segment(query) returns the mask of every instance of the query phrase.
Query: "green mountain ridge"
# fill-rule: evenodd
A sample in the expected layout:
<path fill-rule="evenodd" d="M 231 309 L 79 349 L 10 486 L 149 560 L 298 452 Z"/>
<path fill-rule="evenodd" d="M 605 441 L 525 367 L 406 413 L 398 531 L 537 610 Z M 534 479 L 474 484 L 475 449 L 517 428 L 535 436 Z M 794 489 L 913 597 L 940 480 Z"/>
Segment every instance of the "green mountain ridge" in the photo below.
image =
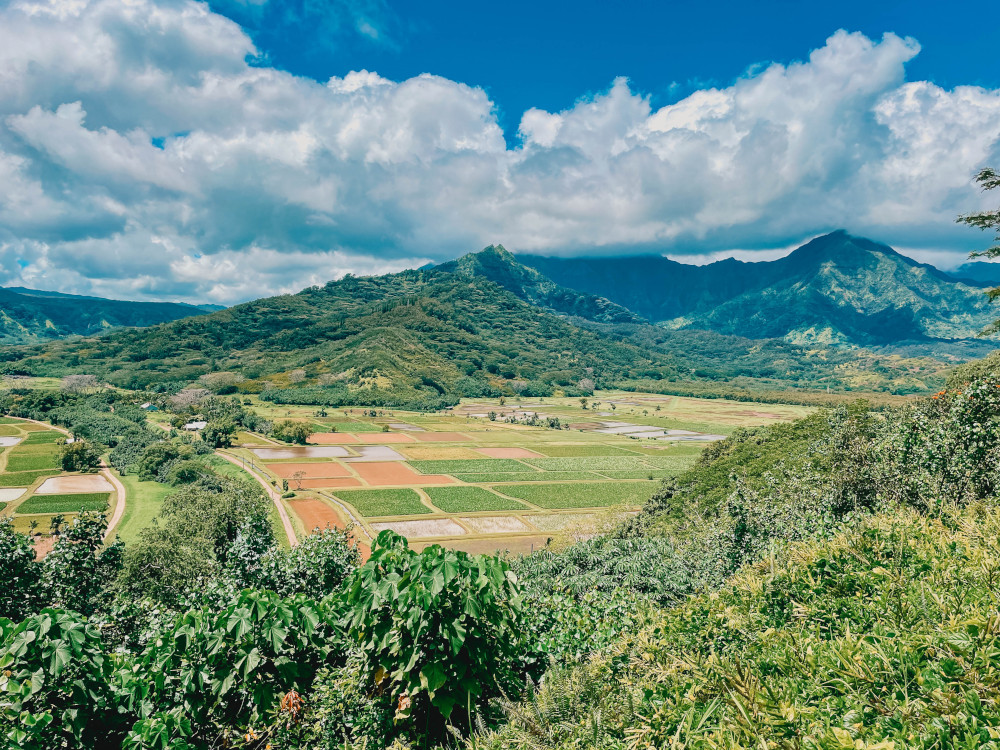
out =
<path fill-rule="evenodd" d="M 558 284 L 607 298 L 656 323 L 677 329 L 701 329 L 756 338 L 784 338 L 792 342 L 884 347 L 905 342 L 935 343 L 973 339 L 996 316 L 981 289 L 965 283 L 933 267 L 907 258 L 886 245 L 838 231 L 815 239 L 783 258 L 764 262 L 744 262 L 730 259 L 698 267 L 655 256 L 562 259 L 523 255 L 518 258 Z"/>
<path fill-rule="evenodd" d="M 594 387 L 624 386 L 658 391 L 672 382 L 758 380 L 779 388 L 798 386 L 871 389 L 905 393 L 924 391 L 941 383 L 941 365 L 930 360 L 890 358 L 813 346 L 807 349 L 784 341 L 763 341 L 702 331 L 672 331 L 647 323 L 610 301 L 561 287 L 521 264 L 501 248 L 493 247 L 441 267 L 374 277 L 349 277 L 294 294 L 260 299 L 217 312 L 144 328 L 117 329 L 103 335 L 0 350 L 6 372 L 53 376 L 84 371 L 120 386 L 178 388 L 212 372 L 233 372 L 229 388 L 289 403 L 434 407 L 457 402 L 460 397 L 586 393 Z"/>
<path fill-rule="evenodd" d="M 76 335 L 92 335 L 118 327 L 142 327 L 202 314 L 222 308 L 215 306 L 198 306 L 180 303 L 123 301 L 14 287 L 0 289 L 0 344 L 19 344 L 40 342 Z"/>

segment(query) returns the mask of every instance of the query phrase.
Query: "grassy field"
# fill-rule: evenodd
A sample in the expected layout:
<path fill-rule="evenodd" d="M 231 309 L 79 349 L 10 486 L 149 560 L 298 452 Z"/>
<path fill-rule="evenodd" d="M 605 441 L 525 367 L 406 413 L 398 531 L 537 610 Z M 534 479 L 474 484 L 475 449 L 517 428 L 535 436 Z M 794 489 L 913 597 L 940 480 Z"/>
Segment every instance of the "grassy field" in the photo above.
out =
<path fill-rule="evenodd" d="M 76 493 L 72 494 L 52 495 L 35 495 L 22 502 L 17 509 L 18 514 L 59 513 L 67 513 L 91 510 L 103 510 L 109 503 L 110 493 Z"/>
<path fill-rule="evenodd" d="M 596 482 L 588 483 L 545 485 L 534 484 L 497 486 L 496 490 L 506 495 L 523 500 L 543 508 L 552 509 L 603 507 L 618 505 L 627 505 L 638 506 L 647 501 L 651 493 L 647 483 L 628 483 Z"/>
<path fill-rule="evenodd" d="M 421 503 L 419 495 L 413 489 L 381 489 L 379 490 L 348 490 L 336 492 L 336 496 L 343 501 L 353 506 L 363 517 L 380 517 L 423 514 L 432 513 L 430 509 Z"/>
<path fill-rule="evenodd" d="M 137 541 L 140 531 L 149 526 L 161 508 L 164 498 L 175 489 L 167 485 L 151 481 L 143 482 L 133 475 L 120 476 L 116 474 L 126 490 L 127 499 L 125 512 L 115 532 L 127 545 Z"/>
<path fill-rule="evenodd" d="M 425 490 L 433 505 L 447 513 L 512 510 L 523 510 L 527 507 L 516 501 L 499 496 L 481 487 L 465 486 L 456 487 L 430 487 Z"/>
<path fill-rule="evenodd" d="M 56 431 L 46 430 L 42 429 L 41 431 L 35 431 L 30 433 L 18 447 L 24 446 L 46 444 L 54 444 L 61 440 L 67 439 L 64 434 Z"/>

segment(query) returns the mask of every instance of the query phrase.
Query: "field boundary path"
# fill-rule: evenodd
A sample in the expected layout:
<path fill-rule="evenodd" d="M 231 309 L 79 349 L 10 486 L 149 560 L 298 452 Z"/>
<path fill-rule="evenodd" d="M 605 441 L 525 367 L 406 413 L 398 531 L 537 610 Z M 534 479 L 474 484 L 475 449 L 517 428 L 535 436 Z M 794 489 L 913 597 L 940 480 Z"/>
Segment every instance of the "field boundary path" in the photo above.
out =
<path fill-rule="evenodd" d="M 296 546 L 298 541 L 286 509 L 281 501 L 281 496 L 266 479 L 253 470 L 246 467 L 245 463 L 235 457 L 221 451 L 216 451 L 216 455 L 246 472 L 258 482 L 265 490 L 273 502 L 277 510 L 290 545 Z"/>

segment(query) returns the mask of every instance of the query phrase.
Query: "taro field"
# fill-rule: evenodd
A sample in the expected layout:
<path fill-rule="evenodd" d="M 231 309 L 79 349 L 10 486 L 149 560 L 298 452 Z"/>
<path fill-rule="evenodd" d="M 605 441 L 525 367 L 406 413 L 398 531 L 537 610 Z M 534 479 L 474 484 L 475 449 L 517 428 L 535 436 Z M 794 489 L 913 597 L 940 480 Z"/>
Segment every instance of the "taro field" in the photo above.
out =
<path fill-rule="evenodd" d="M 472 552 L 526 552 L 554 542 L 587 535 L 638 510 L 661 485 L 663 480 L 684 473 L 697 459 L 704 446 L 739 427 L 793 420 L 809 412 L 808 407 L 754 404 L 639 394 L 598 394 L 584 406 L 578 399 L 538 399 L 520 404 L 471 401 L 441 413 L 417 413 L 386 409 L 290 407 L 256 404 L 265 416 L 306 422 L 313 431 L 306 446 L 294 446 L 257 435 L 241 435 L 241 445 L 229 451 L 248 469 L 280 490 L 298 536 L 320 527 L 353 524 L 362 543 L 388 528 L 406 536 L 417 549 L 435 542 Z"/>
<path fill-rule="evenodd" d="M 9 519 L 17 531 L 32 534 L 37 555 L 42 556 L 50 549 L 55 535 L 81 511 L 112 509 L 117 501 L 113 485 L 100 474 L 65 473 L 61 468 L 61 451 L 66 435 L 45 425 L 8 417 L 0 418 L 0 516 Z"/>

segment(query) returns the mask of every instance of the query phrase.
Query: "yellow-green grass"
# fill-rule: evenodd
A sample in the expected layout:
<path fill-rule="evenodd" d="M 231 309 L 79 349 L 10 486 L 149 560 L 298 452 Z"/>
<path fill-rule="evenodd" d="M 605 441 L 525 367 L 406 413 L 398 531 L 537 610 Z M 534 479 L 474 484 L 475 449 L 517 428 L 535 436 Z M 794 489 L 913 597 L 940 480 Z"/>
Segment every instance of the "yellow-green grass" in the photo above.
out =
<path fill-rule="evenodd" d="M 19 425 L 24 424 L 19 420 L 8 417 L 0 417 L 0 425 Z"/>
<path fill-rule="evenodd" d="M 0 424 L 0 436 L 9 437 L 17 436 L 22 434 L 22 432 L 18 427 L 14 425 Z"/>
<path fill-rule="evenodd" d="M 450 513 L 484 511 L 523 510 L 527 508 L 521 503 L 511 499 L 498 496 L 484 488 L 469 486 L 453 486 L 451 487 L 431 487 L 424 490 L 430 498 L 432 504 L 443 511 Z"/>
<path fill-rule="evenodd" d="M 606 456 L 630 456 L 635 457 L 636 453 L 632 450 L 621 447 L 595 444 L 579 445 L 536 445 L 531 449 L 547 457 L 560 458 Z"/>
<path fill-rule="evenodd" d="M 661 447 L 657 446 L 638 445 L 631 450 L 644 455 L 660 456 L 667 455 L 683 455 L 698 456 L 704 450 L 706 443 L 698 442 L 679 442 L 667 444 Z"/>
<path fill-rule="evenodd" d="M 679 473 L 687 470 L 693 466 L 697 460 L 696 456 L 672 455 L 664 456 L 650 456 L 646 457 L 647 463 L 662 469 L 667 469 Z"/>
<path fill-rule="evenodd" d="M 432 513 L 431 509 L 422 503 L 418 494 L 413 489 L 380 489 L 376 490 L 340 490 L 336 491 L 336 497 L 352 506 L 364 517 L 383 517 Z"/>
<path fill-rule="evenodd" d="M 153 481 L 141 481 L 134 475 L 118 476 L 126 490 L 126 504 L 124 514 L 115 532 L 127 546 L 137 541 L 142 530 L 150 525 L 161 509 L 164 498 L 176 488 Z"/>
<path fill-rule="evenodd" d="M 648 500 L 654 489 L 649 483 L 639 482 L 619 483 L 610 481 L 587 483 L 502 485 L 494 489 L 511 497 L 517 498 L 547 509 L 603 507 L 617 505 L 638 506 Z"/>
<path fill-rule="evenodd" d="M 409 464 L 419 472 L 425 474 L 488 473 L 532 472 L 537 470 L 516 459 L 482 459 L 480 460 L 424 460 L 410 461 Z"/>
<path fill-rule="evenodd" d="M 472 484 L 477 484 L 501 482 L 543 482 L 602 479 L 601 475 L 592 472 L 580 471 L 572 472 L 532 472 L 510 473 L 493 473 L 453 474 L 456 479 Z"/>
<path fill-rule="evenodd" d="M 29 514 L 13 516 L 13 529 L 19 533 L 26 534 L 37 533 L 48 535 L 51 528 L 51 522 L 55 514 Z M 62 514 L 64 524 L 71 525 L 73 520 L 78 515 L 75 513 Z M 32 530 L 32 524 L 33 520 L 36 524 L 34 530 Z"/>
<path fill-rule="evenodd" d="M 22 502 L 16 509 L 17 513 L 31 514 L 36 513 L 65 513 L 89 510 L 103 510 L 109 503 L 110 493 L 74 493 L 72 494 L 44 495 L 35 495 Z"/>
<path fill-rule="evenodd" d="M 60 473 L 60 469 L 45 470 L 16 472 L 6 472 L 0 473 L 0 487 L 28 487 L 41 477 L 54 476 Z"/>
<path fill-rule="evenodd" d="M 317 426 L 321 427 L 326 431 L 330 431 L 331 425 L 337 432 L 360 433 L 383 432 L 382 426 L 366 422 L 359 422 L 317 422 Z"/>

